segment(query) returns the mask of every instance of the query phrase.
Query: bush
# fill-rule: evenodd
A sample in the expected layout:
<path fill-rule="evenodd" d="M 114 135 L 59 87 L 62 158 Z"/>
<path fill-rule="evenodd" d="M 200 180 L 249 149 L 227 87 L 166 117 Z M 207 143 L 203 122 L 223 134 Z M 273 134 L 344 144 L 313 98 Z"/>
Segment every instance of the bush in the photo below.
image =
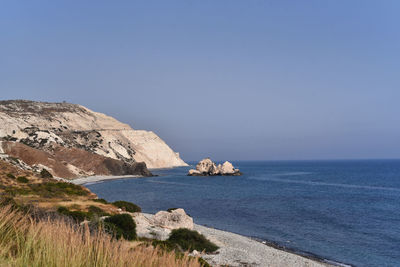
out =
<path fill-rule="evenodd" d="M 89 213 L 94 214 L 95 214 L 101 217 L 102 216 L 110 216 L 110 214 L 109 214 L 102 209 L 96 206 L 91 205 L 90 207 L 89 205 L 88 211 Z"/>
<path fill-rule="evenodd" d="M 109 217 L 104 220 L 106 226 L 107 224 L 109 228 L 111 226 L 108 224 L 113 224 L 116 228 L 113 229 L 113 233 L 115 237 L 115 238 L 119 239 L 119 238 L 123 237 L 127 240 L 132 240 L 136 239 L 137 235 L 136 234 L 136 225 L 132 218 L 129 214 L 117 214 L 119 215 L 114 215 Z"/>
<path fill-rule="evenodd" d="M 187 250 L 191 251 L 195 250 L 199 251 L 212 252 L 216 251 L 219 248 L 215 244 L 208 240 L 202 235 L 196 231 L 194 231 L 185 228 L 173 229 L 167 241 L 171 243 L 179 245 L 183 250 Z"/>
<path fill-rule="evenodd" d="M 86 219 L 91 219 L 91 215 L 89 213 L 80 211 L 71 211 L 67 208 L 62 206 L 57 209 L 57 212 L 59 212 L 59 213 L 67 216 L 72 218 L 74 220 L 79 223 L 85 220 Z"/>
<path fill-rule="evenodd" d="M 53 178 L 53 176 L 48 170 L 44 169 L 42 169 L 42 171 L 40 173 L 41 177 L 44 178 Z"/>
<path fill-rule="evenodd" d="M 112 204 L 117 207 L 128 212 L 141 212 L 141 208 L 135 204 L 130 202 L 124 201 L 115 201 L 117 202 L 113 202 Z"/>
<path fill-rule="evenodd" d="M 50 182 L 45 182 L 47 183 L 35 184 L 30 184 L 29 186 L 35 194 L 37 194 L 44 197 L 59 197 L 65 194 L 66 195 L 73 195 L 84 196 L 89 194 L 87 190 L 86 191 L 84 187 L 70 183 L 62 182 L 56 182 L 58 183 Z"/>
<path fill-rule="evenodd" d="M 30 181 L 24 176 L 19 176 L 17 179 L 18 182 L 24 183 L 28 183 Z"/>
<path fill-rule="evenodd" d="M 8 178 L 15 179 L 16 178 L 12 173 L 8 173 L 7 176 Z"/>
<path fill-rule="evenodd" d="M 101 203 L 106 204 L 108 204 L 108 201 L 102 198 L 98 198 L 100 199 L 93 199 L 92 201 Z"/>

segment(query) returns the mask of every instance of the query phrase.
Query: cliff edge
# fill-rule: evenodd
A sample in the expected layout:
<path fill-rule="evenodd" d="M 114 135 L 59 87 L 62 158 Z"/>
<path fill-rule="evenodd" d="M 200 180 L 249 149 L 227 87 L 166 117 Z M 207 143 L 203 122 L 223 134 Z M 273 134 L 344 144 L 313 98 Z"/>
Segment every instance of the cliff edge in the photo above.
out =
<path fill-rule="evenodd" d="M 92 111 L 80 105 L 67 103 L 52 103 L 21 100 L 10 100 L 8 101 L 0 101 L 0 139 L 4 142 L 0 143 L 0 149 L 3 154 L 21 159 L 32 163 L 27 165 L 43 165 L 54 171 L 53 169 L 62 169 L 63 175 L 70 178 L 86 175 L 104 175 L 133 174 L 133 168 L 143 161 L 148 168 L 165 168 L 183 166 L 188 165 L 164 141 L 151 131 L 135 130 L 128 125 L 104 114 Z M 46 157 L 45 161 L 37 162 L 40 157 Z M 58 165 L 65 165 L 56 167 L 54 162 L 58 161 Z M 97 169 L 103 169 L 100 173 Z"/>

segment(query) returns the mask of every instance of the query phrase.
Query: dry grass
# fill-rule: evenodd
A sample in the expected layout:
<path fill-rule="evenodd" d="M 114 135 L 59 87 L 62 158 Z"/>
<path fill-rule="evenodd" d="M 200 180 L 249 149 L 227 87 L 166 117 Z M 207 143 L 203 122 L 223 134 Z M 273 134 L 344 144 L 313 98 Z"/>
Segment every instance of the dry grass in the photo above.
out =
<path fill-rule="evenodd" d="M 55 266 L 75 267 L 110 266 L 114 267 L 125 266 L 163 266 L 167 267 L 178 266 L 200 266 L 197 260 L 186 255 L 177 259 L 176 254 L 167 252 L 147 246 L 143 246 L 122 240 L 118 241 L 113 239 L 102 231 L 90 232 L 87 226 L 77 226 L 69 223 L 61 219 L 48 219 L 34 220 L 27 216 L 23 216 L 21 213 L 14 211 L 9 207 L 2 207 L 0 210 L 0 266 L 44 266 L 48 267 Z"/>

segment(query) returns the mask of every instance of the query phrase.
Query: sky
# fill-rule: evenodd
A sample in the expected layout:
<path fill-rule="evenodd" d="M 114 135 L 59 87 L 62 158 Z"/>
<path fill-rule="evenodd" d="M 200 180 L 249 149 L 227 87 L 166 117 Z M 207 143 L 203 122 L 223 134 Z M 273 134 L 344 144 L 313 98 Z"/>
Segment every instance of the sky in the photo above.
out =
<path fill-rule="evenodd" d="M 266 160 L 357 159 L 400 158 L 400 1 L 337 0 L 315 1 L 260 0 L 144 1 L 6 1 L 0 1 L 0 99 L 25 99 L 54 102 L 65 101 L 83 105 L 93 110 L 110 115 L 134 128 L 154 131 L 186 160 L 191 161 L 208 156 L 216 160 Z"/>

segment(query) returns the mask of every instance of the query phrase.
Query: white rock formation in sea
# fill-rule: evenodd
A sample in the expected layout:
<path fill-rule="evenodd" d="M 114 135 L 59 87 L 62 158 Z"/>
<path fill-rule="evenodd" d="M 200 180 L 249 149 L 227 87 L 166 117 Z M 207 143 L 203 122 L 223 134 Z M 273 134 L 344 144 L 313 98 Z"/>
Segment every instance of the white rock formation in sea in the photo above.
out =
<path fill-rule="evenodd" d="M 179 208 L 171 211 L 160 211 L 154 215 L 147 214 L 141 213 L 135 213 L 131 215 L 135 221 L 137 234 L 140 237 L 152 238 L 160 240 L 167 240 L 172 230 L 182 228 L 193 229 L 194 225 L 192 217 L 186 214 L 183 209 Z"/>
<path fill-rule="evenodd" d="M 150 168 L 165 168 L 183 166 L 187 165 L 161 138 L 151 131 L 135 130 L 128 125 L 120 122 L 113 118 L 104 114 L 92 111 L 80 105 L 65 103 L 51 103 L 20 100 L 12 100 L 10 101 L 0 101 L 0 140 L 23 144 L 35 149 L 51 153 L 55 150 L 69 149 L 82 150 L 104 157 L 120 161 L 127 164 L 143 162 Z M 83 170 L 69 161 L 67 161 L 68 169 L 77 176 L 84 174 L 91 175 L 91 170 Z M 15 147 L 8 144 L 9 151 Z"/>
<path fill-rule="evenodd" d="M 235 169 L 233 165 L 230 162 L 226 161 L 221 165 L 222 164 L 216 165 L 210 158 L 206 158 L 202 160 L 196 165 L 196 169 L 190 169 L 188 173 L 189 176 L 208 176 L 225 175 L 234 176 L 241 175 L 241 173 L 239 169 Z"/>

